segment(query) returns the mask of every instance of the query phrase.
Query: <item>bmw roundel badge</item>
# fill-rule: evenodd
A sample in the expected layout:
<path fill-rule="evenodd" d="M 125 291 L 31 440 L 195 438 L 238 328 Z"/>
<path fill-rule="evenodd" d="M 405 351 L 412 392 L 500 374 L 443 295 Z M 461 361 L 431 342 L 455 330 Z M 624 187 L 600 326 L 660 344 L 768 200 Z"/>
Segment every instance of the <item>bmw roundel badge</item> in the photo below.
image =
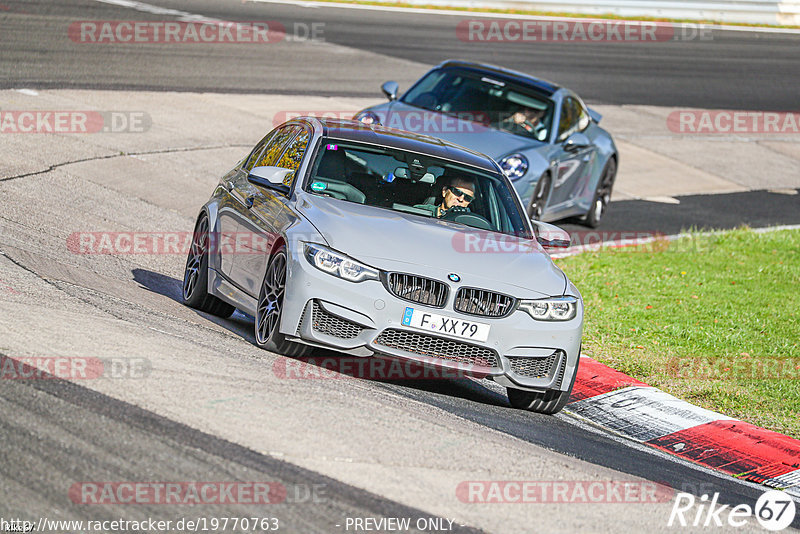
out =
<path fill-rule="evenodd" d="M 448 279 L 453 282 L 459 282 L 461 281 L 461 277 L 458 275 L 454 273 L 450 273 L 449 275 L 448 273 Z"/>

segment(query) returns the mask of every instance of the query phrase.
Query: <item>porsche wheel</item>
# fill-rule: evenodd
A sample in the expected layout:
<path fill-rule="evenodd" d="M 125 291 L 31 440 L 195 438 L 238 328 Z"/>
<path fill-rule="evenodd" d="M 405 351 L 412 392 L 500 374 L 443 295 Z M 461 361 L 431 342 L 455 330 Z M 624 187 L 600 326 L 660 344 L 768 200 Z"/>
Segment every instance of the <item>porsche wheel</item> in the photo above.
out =
<path fill-rule="evenodd" d="M 616 161 L 612 156 L 607 163 L 600 178 L 591 206 L 584 219 L 585 224 L 592 228 L 596 228 L 599 224 L 605 213 L 610 202 L 611 196 L 616 174 Z"/>
<path fill-rule="evenodd" d="M 538 181 L 533 193 L 528 209 L 528 216 L 532 219 L 537 220 L 541 220 L 546 207 L 549 194 L 550 184 L 550 174 L 544 174 Z"/>

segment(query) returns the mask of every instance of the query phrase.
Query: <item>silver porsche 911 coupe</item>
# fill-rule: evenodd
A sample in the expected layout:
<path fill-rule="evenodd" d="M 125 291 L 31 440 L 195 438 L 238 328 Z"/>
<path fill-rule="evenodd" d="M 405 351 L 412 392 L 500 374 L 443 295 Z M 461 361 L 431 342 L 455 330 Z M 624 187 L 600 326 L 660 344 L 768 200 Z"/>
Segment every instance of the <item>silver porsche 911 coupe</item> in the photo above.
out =
<path fill-rule="evenodd" d="M 489 155 L 496 160 L 517 189 L 530 216 L 538 220 L 553 221 L 575 216 L 590 227 L 597 227 L 609 204 L 619 161 L 618 153 L 611 135 L 598 125 L 602 115 L 586 106 L 577 94 L 553 83 L 518 72 L 495 66 L 452 60 L 442 63 L 427 73 L 399 98 L 397 82 L 385 82 L 381 89 L 390 101 L 361 111 L 354 117 L 366 124 L 379 124 L 434 136 Z"/>
<path fill-rule="evenodd" d="M 316 346 L 355 356 L 394 358 L 490 378 L 507 388 L 511 406 L 551 414 L 565 405 L 574 383 L 582 338 L 583 306 L 578 290 L 554 264 L 544 247 L 568 245 L 570 236 L 549 224 L 530 221 L 507 177 L 491 158 L 435 138 L 355 121 L 300 117 L 272 130 L 223 178 L 199 213 L 184 276 L 183 295 L 186 305 L 226 318 L 237 308 L 255 317 L 255 340 L 259 347 L 296 358 Z"/>

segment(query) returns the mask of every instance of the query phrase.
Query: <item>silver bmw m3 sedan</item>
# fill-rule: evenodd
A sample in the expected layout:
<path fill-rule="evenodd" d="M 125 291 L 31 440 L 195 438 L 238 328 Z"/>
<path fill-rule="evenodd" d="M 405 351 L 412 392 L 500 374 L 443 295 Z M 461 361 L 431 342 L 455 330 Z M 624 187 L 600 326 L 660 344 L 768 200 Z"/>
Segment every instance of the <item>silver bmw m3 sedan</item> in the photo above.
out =
<path fill-rule="evenodd" d="M 360 122 L 300 117 L 273 129 L 223 177 L 198 216 L 184 276 L 183 295 L 186 305 L 226 318 L 237 308 L 255 318 L 255 341 L 260 347 L 292 357 L 302 356 L 315 346 L 354 356 L 400 359 L 488 378 L 506 387 L 511 406 L 543 413 L 557 413 L 569 399 L 578 366 L 583 324 L 583 304 L 578 290 L 553 263 L 545 248 L 568 244 L 568 234 L 550 225 L 530 220 L 510 181 L 492 158 L 435 138 Z"/>

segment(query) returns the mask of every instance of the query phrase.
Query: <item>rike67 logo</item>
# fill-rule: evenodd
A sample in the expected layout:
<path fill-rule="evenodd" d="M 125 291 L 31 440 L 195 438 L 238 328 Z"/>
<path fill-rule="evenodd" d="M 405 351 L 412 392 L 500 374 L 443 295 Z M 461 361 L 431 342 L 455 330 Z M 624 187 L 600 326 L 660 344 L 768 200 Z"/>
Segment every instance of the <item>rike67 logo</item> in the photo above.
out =
<path fill-rule="evenodd" d="M 796 515 L 796 505 L 791 496 L 781 491 L 775 490 L 770 490 L 761 495 L 756 502 L 754 508 L 746 504 L 740 504 L 732 507 L 726 504 L 719 504 L 719 493 L 714 493 L 711 498 L 707 493 L 698 498 L 688 493 L 677 493 L 668 522 L 668 526 L 714 528 L 712 527 L 733 528 L 740 528 L 748 525 L 751 517 L 754 516 L 762 527 L 770 531 L 779 531 L 785 529 L 793 522 Z"/>

